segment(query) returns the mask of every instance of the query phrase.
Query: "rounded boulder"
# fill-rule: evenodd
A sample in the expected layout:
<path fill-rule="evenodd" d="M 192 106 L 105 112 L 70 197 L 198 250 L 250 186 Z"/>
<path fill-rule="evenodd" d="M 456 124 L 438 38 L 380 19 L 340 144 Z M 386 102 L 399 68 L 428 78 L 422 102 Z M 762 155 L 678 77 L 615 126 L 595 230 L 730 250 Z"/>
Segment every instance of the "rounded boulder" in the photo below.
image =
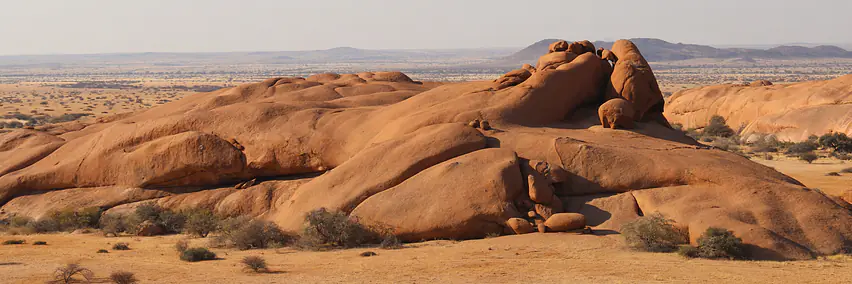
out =
<path fill-rule="evenodd" d="M 554 214 L 543 223 L 550 231 L 562 232 L 584 228 L 586 225 L 586 220 L 584 214 L 574 213 L 558 213 Z"/>

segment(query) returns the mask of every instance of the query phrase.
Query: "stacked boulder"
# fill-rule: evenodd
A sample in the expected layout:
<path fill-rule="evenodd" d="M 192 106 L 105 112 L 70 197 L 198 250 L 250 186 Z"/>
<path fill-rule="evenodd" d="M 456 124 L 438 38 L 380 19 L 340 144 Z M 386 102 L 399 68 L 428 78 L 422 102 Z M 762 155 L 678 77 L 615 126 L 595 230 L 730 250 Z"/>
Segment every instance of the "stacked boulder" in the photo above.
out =
<path fill-rule="evenodd" d="M 527 177 L 528 194 L 519 196 L 515 201 L 515 206 L 522 212 L 527 211 L 525 218 L 510 218 L 505 224 L 516 234 L 524 234 L 536 231 L 541 233 L 548 232 L 567 232 L 586 228 L 585 216 L 578 213 L 566 213 L 562 201 L 556 194 L 552 183 L 561 181 L 563 169 L 556 169 L 548 163 L 544 161 L 530 160 L 526 166 L 522 167 L 522 171 Z"/>

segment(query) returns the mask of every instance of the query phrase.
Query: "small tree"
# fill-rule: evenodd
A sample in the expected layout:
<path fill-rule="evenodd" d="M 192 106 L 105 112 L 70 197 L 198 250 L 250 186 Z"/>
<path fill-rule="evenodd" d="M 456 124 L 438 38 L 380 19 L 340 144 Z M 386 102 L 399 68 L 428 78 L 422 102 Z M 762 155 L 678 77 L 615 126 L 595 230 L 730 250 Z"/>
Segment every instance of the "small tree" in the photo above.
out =
<path fill-rule="evenodd" d="M 723 137 L 730 137 L 734 135 L 734 130 L 729 127 L 726 123 L 726 121 L 724 117 L 717 115 L 711 116 L 711 118 L 707 126 L 704 128 L 703 133 L 705 135 L 709 135 Z"/>
<path fill-rule="evenodd" d="M 803 153 L 799 155 L 799 159 L 805 161 L 809 163 L 809 164 L 818 159 L 818 156 L 813 152 L 806 152 L 808 153 Z"/>
<path fill-rule="evenodd" d="M 208 236 L 208 234 L 216 230 L 218 226 L 219 219 L 211 212 L 205 209 L 193 209 L 185 212 L 186 220 L 184 227 L 187 233 L 195 235 L 204 238 Z"/>
<path fill-rule="evenodd" d="M 82 276 L 87 282 L 91 281 L 95 277 L 92 271 L 75 263 L 70 263 L 65 266 L 57 268 L 54 272 L 54 278 L 55 282 L 62 283 L 71 283 L 76 282 L 74 278 L 76 276 Z"/>

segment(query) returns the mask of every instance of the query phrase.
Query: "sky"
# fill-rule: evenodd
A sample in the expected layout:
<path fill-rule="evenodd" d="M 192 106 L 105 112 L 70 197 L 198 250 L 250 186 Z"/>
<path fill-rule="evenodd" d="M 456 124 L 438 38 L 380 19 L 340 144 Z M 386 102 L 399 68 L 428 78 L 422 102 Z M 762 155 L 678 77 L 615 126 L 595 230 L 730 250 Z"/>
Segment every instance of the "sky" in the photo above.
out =
<path fill-rule="evenodd" d="M 325 0 L 303 1 L 246 0 L 234 1 L 203 0 L 4 0 L 0 7 L 0 55 L 141 52 L 204 52 L 314 50 L 345 46 L 372 49 L 406 49 L 522 47 L 545 38 L 608 40 L 623 38 L 650 37 L 676 42 L 716 45 L 757 45 L 799 42 L 820 43 L 852 43 L 852 18 L 848 14 L 852 9 L 851 0 L 766 1 L 746 0 L 616 0 L 594 1 L 546 0 Z"/>

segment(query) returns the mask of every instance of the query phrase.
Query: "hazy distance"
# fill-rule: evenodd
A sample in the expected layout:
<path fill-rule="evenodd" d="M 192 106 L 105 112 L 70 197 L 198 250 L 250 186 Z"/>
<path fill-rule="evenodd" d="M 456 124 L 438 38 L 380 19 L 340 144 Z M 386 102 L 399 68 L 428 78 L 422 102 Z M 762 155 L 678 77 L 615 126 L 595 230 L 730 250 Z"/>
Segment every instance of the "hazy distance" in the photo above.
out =
<path fill-rule="evenodd" d="M 195 52 L 313 50 L 345 46 L 370 49 L 422 49 L 500 47 L 521 47 L 545 38 L 606 40 L 641 37 L 658 38 L 673 42 L 715 45 L 775 45 L 789 43 L 816 43 L 837 44 L 852 43 L 852 33 L 843 32 L 852 22 L 846 13 L 852 9 L 852 1 L 813 0 L 809 1 L 693 1 L 671 0 L 647 1 L 579 1 L 547 0 L 537 1 L 471 0 L 387 1 L 383 0 L 337 1 L 283 1 L 261 0 L 226 1 L 154 0 L 148 1 L 43 0 L 39 1 L 5 1 L 0 12 L 0 55 L 138 52 Z"/>

